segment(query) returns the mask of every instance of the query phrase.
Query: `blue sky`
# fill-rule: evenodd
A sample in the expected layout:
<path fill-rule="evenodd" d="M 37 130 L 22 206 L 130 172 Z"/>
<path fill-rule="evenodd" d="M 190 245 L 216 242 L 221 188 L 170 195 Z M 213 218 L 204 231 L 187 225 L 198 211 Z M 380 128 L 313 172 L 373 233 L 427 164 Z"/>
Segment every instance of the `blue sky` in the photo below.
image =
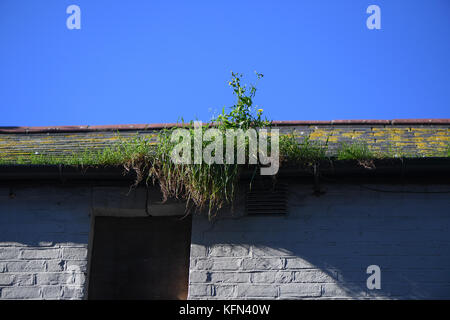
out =
<path fill-rule="evenodd" d="M 181 118 L 208 121 L 214 113 L 234 103 L 231 89 L 227 86 L 231 70 L 244 73 L 251 82 L 255 70 L 266 75 L 258 86 L 256 102 L 269 118 L 276 120 L 386 119 L 401 118 L 450 118 L 450 0 L 411 1 L 349 0 L 268 1 L 262 0 L 172 1 L 28 0 L 0 0 L 0 126 L 84 125 L 175 122 Z M 76 3 L 81 9 L 81 30 L 69 30 L 66 26 L 66 7 Z M 376 3 L 381 9 L 381 30 L 369 30 L 366 26 L 366 7 Z"/>

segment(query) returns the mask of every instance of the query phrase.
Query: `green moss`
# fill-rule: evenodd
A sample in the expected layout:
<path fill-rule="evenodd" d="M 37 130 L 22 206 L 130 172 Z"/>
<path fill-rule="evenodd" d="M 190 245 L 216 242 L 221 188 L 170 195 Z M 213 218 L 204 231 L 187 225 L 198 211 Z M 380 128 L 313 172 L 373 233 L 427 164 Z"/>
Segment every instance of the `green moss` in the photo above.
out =
<path fill-rule="evenodd" d="M 150 153 L 151 145 L 147 139 L 136 136 L 137 137 L 127 140 L 121 139 L 119 143 L 112 146 L 96 150 L 86 149 L 81 152 L 53 155 L 55 154 L 47 154 L 31 153 L 28 155 L 22 155 L 15 158 L 0 159 L 0 164 L 5 165 L 13 164 L 16 165 L 58 165 L 81 166 L 95 166 L 118 165 L 122 165 L 130 161 L 135 157 L 139 157 L 143 154 Z"/>

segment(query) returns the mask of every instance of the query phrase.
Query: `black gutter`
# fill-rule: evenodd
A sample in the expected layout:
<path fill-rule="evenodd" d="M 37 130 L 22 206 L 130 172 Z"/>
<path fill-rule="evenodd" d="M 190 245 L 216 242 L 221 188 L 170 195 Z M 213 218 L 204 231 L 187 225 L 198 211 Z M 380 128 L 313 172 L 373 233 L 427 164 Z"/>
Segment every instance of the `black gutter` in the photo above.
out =
<path fill-rule="evenodd" d="M 387 179 L 394 181 L 400 179 L 407 182 L 422 181 L 434 181 L 438 183 L 450 183 L 450 158 L 439 158 L 428 157 L 424 158 L 388 159 L 375 159 L 370 162 L 359 162 L 355 160 L 322 160 L 317 165 L 317 172 L 319 176 L 324 177 L 353 180 L 368 179 L 380 180 Z M 136 176 L 134 172 L 127 172 L 122 166 L 103 166 L 83 168 L 74 166 L 58 165 L 0 165 L 0 183 L 5 184 L 13 182 L 66 183 L 87 184 L 132 184 Z M 314 171 L 312 166 L 291 165 L 285 164 L 280 169 L 277 177 L 297 179 L 303 177 L 314 177 Z M 243 172 L 242 179 L 247 179 L 253 176 L 254 170 L 250 169 Z M 259 170 L 255 173 L 259 176 Z"/>

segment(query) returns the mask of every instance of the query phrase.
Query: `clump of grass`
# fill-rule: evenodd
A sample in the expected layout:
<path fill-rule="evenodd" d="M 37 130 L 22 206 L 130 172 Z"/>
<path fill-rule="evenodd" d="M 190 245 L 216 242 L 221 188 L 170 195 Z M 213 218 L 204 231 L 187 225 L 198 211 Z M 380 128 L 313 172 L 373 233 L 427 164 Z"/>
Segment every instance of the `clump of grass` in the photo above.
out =
<path fill-rule="evenodd" d="M 173 132 L 176 128 L 162 130 L 159 134 L 158 143 L 152 154 L 146 153 L 139 153 L 124 164 L 128 170 L 133 169 L 137 174 L 136 184 L 144 180 L 148 183 L 158 184 L 162 192 L 164 202 L 169 198 L 185 200 L 188 214 L 193 208 L 197 211 L 207 211 L 208 216 L 211 220 L 224 205 L 232 205 L 237 191 L 239 176 L 243 166 L 235 163 L 213 164 L 203 163 L 195 164 L 192 158 L 190 163 L 182 164 L 172 162 L 171 156 L 176 144 L 171 138 Z M 229 83 L 237 100 L 228 113 L 223 110 L 219 116 L 212 120 L 212 124 L 220 131 L 225 140 L 225 131 L 229 129 L 254 129 L 271 126 L 271 122 L 262 118 L 263 109 L 253 110 L 253 99 L 256 93 L 256 87 L 252 85 L 248 87 L 241 84 L 241 74 L 232 73 L 232 79 Z M 189 129 L 191 141 L 191 156 L 194 157 L 194 129 L 192 122 L 184 128 Z M 258 79 L 262 78 L 262 74 L 257 74 Z M 208 126 L 203 126 L 201 130 L 206 130 Z M 203 150 L 207 143 L 203 141 Z"/>
<path fill-rule="evenodd" d="M 441 152 L 436 156 L 446 157 L 450 157 L 450 144 L 449 142 L 442 152 Z"/>
<path fill-rule="evenodd" d="M 163 202 L 170 198 L 174 198 L 186 201 L 187 214 L 193 209 L 198 212 L 207 211 L 209 219 L 212 219 L 221 208 L 226 205 L 233 204 L 237 188 L 241 167 L 236 164 L 207 164 L 203 162 L 199 165 L 192 162 L 188 164 L 177 164 L 171 161 L 171 155 L 174 145 L 169 139 L 169 131 L 160 134 L 160 141 L 153 156 L 149 158 L 149 162 L 142 161 L 132 168 L 136 171 L 146 173 L 141 176 L 148 183 L 150 179 L 153 184 L 158 184 L 163 196 Z"/>
<path fill-rule="evenodd" d="M 309 136 L 305 137 L 301 142 L 292 134 L 285 135 L 280 135 L 280 154 L 282 158 L 281 160 L 285 162 L 308 164 L 311 164 L 327 158 L 328 144 L 328 140 L 324 143 L 319 142 L 311 140 Z"/>
<path fill-rule="evenodd" d="M 370 150 L 369 146 L 365 142 L 361 141 L 357 141 L 351 144 L 347 143 L 342 143 L 340 147 L 337 152 L 337 160 L 357 160 L 360 165 L 368 169 L 372 169 L 376 167 L 375 166 L 373 161 L 376 157 L 376 154 Z"/>
<path fill-rule="evenodd" d="M 375 158 L 375 154 L 371 151 L 366 143 L 362 141 L 357 141 L 351 144 L 347 143 L 342 143 L 340 147 L 337 152 L 337 160 L 369 160 Z"/>

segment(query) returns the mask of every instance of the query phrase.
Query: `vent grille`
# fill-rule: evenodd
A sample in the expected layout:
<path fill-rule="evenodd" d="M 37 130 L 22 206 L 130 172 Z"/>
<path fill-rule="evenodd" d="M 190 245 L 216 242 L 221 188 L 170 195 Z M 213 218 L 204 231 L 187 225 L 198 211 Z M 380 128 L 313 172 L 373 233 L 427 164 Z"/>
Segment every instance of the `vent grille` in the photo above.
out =
<path fill-rule="evenodd" d="M 248 215 L 283 215 L 287 213 L 287 197 L 287 191 L 288 189 L 286 184 L 275 183 L 275 185 L 265 186 L 257 185 L 259 186 L 253 186 L 252 189 L 247 191 L 246 196 L 245 208 Z"/>

